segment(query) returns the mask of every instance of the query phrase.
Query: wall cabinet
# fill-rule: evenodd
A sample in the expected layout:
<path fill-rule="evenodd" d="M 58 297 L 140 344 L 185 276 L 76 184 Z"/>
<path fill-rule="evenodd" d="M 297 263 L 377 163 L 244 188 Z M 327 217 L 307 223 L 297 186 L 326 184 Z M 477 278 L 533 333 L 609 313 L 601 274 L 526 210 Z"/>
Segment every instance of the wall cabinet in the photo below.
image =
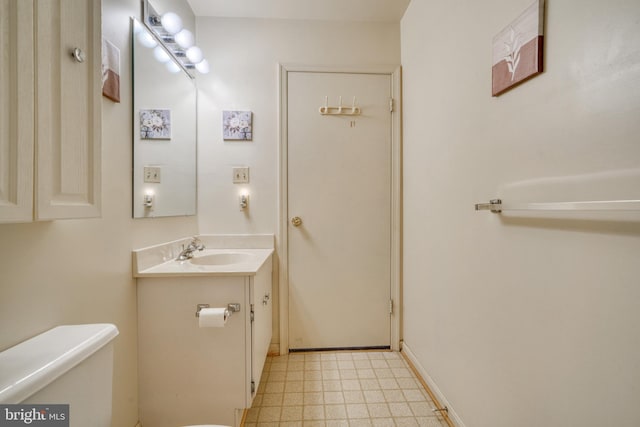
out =
<path fill-rule="evenodd" d="M 25 222 L 37 220 L 96 217 L 100 215 L 101 183 L 101 0 L 0 0 L 0 127 L 0 222 Z M 75 48 L 81 49 L 76 58 L 72 54 Z"/>
<path fill-rule="evenodd" d="M 138 335 L 139 413 L 142 424 L 156 427 L 207 424 L 239 425 L 243 409 L 250 408 L 258 386 L 272 336 L 271 261 L 271 256 L 254 275 L 239 276 L 153 277 L 137 278 L 138 300 Z M 208 304 L 212 307 L 225 307 L 230 303 L 241 303 L 241 310 L 230 317 L 223 328 L 200 328 L 195 314 L 198 304 Z"/>

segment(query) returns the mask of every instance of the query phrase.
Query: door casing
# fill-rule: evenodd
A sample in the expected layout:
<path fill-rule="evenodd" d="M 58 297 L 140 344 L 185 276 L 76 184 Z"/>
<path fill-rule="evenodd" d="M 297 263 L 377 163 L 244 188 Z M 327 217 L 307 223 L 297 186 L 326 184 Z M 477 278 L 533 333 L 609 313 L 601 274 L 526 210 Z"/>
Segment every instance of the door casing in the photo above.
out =
<path fill-rule="evenodd" d="M 279 64 L 279 71 L 279 165 L 278 236 L 276 246 L 279 257 L 278 273 L 280 354 L 287 354 L 289 350 L 289 315 L 288 242 L 288 124 L 288 72 L 309 72 L 375 74 L 383 74 L 391 76 L 393 106 L 391 144 L 392 148 L 391 159 L 391 230 L 391 295 L 393 303 L 393 312 L 391 316 L 391 350 L 400 351 L 402 319 L 401 282 L 402 185 L 401 116 L 401 70 L 400 66 L 374 67 L 329 67 L 323 66 Z"/>

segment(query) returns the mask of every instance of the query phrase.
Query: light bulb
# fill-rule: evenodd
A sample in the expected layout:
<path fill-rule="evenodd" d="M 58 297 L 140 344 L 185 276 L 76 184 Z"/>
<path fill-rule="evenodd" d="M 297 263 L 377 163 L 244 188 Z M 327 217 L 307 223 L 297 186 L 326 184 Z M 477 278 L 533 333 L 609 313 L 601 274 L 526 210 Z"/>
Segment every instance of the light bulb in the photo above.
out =
<path fill-rule="evenodd" d="M 172 12 L 168 12 L 161 16 L 161 22 L 162 26 L 169 34 L 174 35 L 181 31 L 183 27 L 182 20 L 177 14 Z"/>
<path fill-rule="evenodd" d="M 180 71 L 180 67 L 174 62 L 172 61 L 170 61 L 166 63 L 166 67 L 170 73 L 177 73 Z"/>
<path fill-rule="evenodd" d="M 196 70 L 202 74 L 206 74 L 209 73 L 210 69 L 210 67 L 208 61 L 205 59 L 203 59 L 203 60 L 195 65 Z"/>
<path fill-rule="evenodd" d="M 154 50 L 154 55 L 155 59 L 161 63 L 165 63 L 169 61 L 170 61 L 170 57 L 168 53 L 160 46 L 157 46 Z"/>
<path fill-rule="evenodd" d="M 144 46 L 148 48 L 153 48 L 157 46 L 157 42 L 150 33 L 149 33 L 145 30 L 143 30 L 139 32 L 138 37 L 139 42 Z"/>
<path fill-rule="evenodd" d="M 194 45 L 195 39 L 193 33 L 186 29 L 183 29 L 174 36 L 175 42 L 184 49 L 187 49 Z"/>
<path fill-rule="evenodd" d="M 193 46 L 188 49 L 187 48 L 186 55 L 187 57 L 191 63 L 196 64 L 202 61 L 203 59 L 203 55 L 202 51 L 199 47 L 195 46 Z"/>

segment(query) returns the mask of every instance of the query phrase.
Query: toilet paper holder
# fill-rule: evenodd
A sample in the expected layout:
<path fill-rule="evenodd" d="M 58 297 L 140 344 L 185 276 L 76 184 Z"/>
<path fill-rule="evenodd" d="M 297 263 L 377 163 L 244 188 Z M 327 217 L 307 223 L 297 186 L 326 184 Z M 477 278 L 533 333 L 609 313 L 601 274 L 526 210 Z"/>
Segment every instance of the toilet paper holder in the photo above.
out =
<path fill-rule="evenodd" d="M 225 317 L 229 317 L 232 313 L 239 312 L 241 309 L 241 305 L 238 303 L 229 303 L 226 310 Z M 200 317 L 200 311 L 204 308 L 210 308 L 210 304 L 197 304 L 197 308 L 196 310 L 195 317 L 198 318 Z"/>

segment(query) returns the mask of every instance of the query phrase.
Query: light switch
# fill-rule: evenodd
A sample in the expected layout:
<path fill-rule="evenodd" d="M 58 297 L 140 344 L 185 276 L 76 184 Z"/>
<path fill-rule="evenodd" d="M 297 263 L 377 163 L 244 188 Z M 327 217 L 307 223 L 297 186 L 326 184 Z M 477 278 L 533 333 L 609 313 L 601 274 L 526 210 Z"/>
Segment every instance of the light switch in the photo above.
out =
<path fill-rule="evenodd" d="M 248 183 L 249 181 L 249 167 L 235 167 L 232 169 L 233 173 L 233 183 Z"/>
<path fill-rule="evenodd" d="M 149 167 L 145 166 L 143 171 L 144 175 L 144 182 L 147 183 L 160 183 L 161 181 L 161 168 L 159 167 Z"/>

